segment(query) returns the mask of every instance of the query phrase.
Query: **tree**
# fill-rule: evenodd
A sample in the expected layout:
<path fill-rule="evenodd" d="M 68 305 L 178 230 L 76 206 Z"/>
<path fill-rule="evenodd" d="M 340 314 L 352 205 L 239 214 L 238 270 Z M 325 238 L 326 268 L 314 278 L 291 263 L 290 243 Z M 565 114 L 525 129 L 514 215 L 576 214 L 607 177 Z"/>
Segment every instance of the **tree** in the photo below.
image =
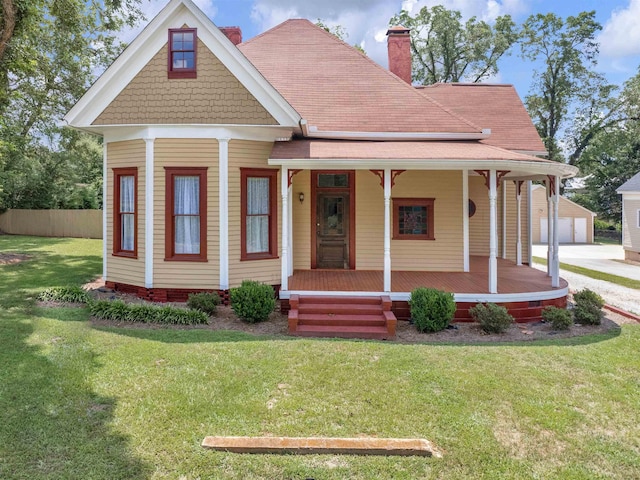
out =
<path fill-rule="evenodd" d="M 69 131 L 62 124 L 62 117 L 80 97 L 93 80 L 95 72 L 107 66 L 124 47 L 115 34 L 125 25 L 132 25 L 143 16 L 138 8 L 139 0 L 1 0 L 0 27 L 0 160 L 0 209 L 25 206 L 43 208 L 52 208 L 69 204 L 75 184 L 91 184 L 96 182 L 96 168 L 78 168 L 84 164 L 99 162 L 93 147 L 100 146 L 96 139 L 89 139 L 85 134 Z"/>
<path fill-rule="evenodd" d="M 449 10 L 438 4 L 432 8 L 424 7 L 414 16 L 404 10 L 390 19 L 389 26 L 400 25 L 410 29 L 412 57 L 413 81 L 420 84 L 431 84 L 439 82 L 457 82 L 461 81 L 480 82 L 498 73 L 497 62 L 519 38 L 519 34 L 511 17 L 507 15 L 496 18 L 494 26 L 473 17 L 463 23 L 460 12 Z"/>
<path fill-rule="evenodd" d="M 563 157 L 558 138 L 568 121 L 576 116 L 570 111 L 577 102 L 587 100 L 589 89 L 593 94 L 597 89 L 597 102 L 606 103 L 613 90 L 594 70 L 599 49 L 594 35 L 603 27 L 595 20 L 595 11 L 581 13 L 575 17 L 571 16 L 564 20 L 552 13 L 531 15 L 525 22 L 523 26 L 521 45 L 521 54 L 524 59 L 542 63 L 542 68 L 534 73 L 534 80 L 531 93 L 524 99 L 528 110 L 548 151 L 548 157 L 553 160 L 561 161 Z"/>
<path fill-rule="evenodd" d="M 346 43 L 347 39 L 349 35 L 346 29 L 341 25 L 330 26 L 326 24 L 323 20 L 318 18 L 314 24 L 327 32 L 335 36 L 339 39 Z M 362 46 L 358 44 L 354 44 L 353 47 L 362 53 L 366 55 L 366 53 Z"/>
<path fill-rule="evenodd" d="M 598 213 L 601 218 L 619 221 L 621 213 L 621 198 L 615 191 L 625 182 L 640 170 L 640 124 L 639 120 L 640 100 L 640 72 L 626 82 L 620 95 L 610 99 L 608 106 L 609 110 L 596 109 L 577 122 L 575 127 L 578 132 L 578 147 L 574 151 L 576 165 L 580 167 L 581 174 L 586 176 L 586 193 L 577 196 L 575 201 Z M 580 148 L 580 154 L 576 155 Z"/>

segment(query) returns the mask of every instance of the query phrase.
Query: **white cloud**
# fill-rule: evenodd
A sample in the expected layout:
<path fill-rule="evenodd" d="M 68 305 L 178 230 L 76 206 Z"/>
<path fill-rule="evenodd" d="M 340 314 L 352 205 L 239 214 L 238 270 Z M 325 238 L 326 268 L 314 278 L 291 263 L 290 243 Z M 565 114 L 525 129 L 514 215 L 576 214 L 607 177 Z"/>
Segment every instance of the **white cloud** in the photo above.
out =
<path fill-rule="evenodd" d="M 508 14 L 515 17 L 527 12 L 529 9 L 528 0 L 404 0 L 401 7 L 413 14 L 417 13 L 424 6 L 431 8 L 436 5 L 441 5 L 450 10 L 456 10 L 460 11 L 465 19 L 474 16 L 486 21 L 491 22 L 499 16 Z"/>
<path fill-rule="evenodd" d="M 630 0 L 629 5 L 625 8 L 614 10 L 609 19 L 605 24 L 603 30 L 599 36 L 600 48 L 601 55 L 605 57 L 624 57 L 640 54 L 640 23 L 638 20 L 640 17 L 640 0 Z"/>

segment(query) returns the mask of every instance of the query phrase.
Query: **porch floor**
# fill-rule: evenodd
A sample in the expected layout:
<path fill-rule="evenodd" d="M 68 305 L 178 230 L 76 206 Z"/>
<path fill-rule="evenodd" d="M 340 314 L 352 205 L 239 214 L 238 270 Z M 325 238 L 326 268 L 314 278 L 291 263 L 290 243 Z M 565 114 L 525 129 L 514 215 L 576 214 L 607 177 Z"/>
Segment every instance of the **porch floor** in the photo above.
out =
<path fill-rule="evenodd" d="M 424 286 L 454 293 L 488 294 L 488 257 L 470 256 L 470 272 L 392 271 L 391 286 L 392 292 L 410 292 L 417 287 Z M 342 291 L 383 292 L 383 271 L 333 270 L 295 270 L 289 281 L 289 291 Z M 498 294 L 513 294 L 556 290 L 551 285 L 551 278 L 543 271 L 526 266 L 517 266 L 514 262 L 498 258 Z M 568 284 L 562 277 L 558 289 L 567 288 Z"/>

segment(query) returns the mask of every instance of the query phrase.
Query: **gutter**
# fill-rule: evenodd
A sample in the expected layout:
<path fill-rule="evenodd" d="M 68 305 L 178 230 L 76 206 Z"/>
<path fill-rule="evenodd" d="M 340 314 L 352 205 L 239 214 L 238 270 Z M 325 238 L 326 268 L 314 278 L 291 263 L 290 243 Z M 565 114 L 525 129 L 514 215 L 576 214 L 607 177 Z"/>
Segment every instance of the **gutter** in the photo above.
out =
<path fill-rule="evenodd" d="M 301 119 L 300 124 L 304 137 L 309 138 L 323 139 L 346 140 L 387 141 L 439 141 L 443 140 L 450 141 L 459 140 L 463 141 L 476 140 L 481 140 L 489 138 L 491 134 L 491 129 L 484 129 L 480 132 L 466 133 L 436 132 L 376 132 L 354 131 L 319 131 L 316 126 L 309 125 L 307 119 Z"/>

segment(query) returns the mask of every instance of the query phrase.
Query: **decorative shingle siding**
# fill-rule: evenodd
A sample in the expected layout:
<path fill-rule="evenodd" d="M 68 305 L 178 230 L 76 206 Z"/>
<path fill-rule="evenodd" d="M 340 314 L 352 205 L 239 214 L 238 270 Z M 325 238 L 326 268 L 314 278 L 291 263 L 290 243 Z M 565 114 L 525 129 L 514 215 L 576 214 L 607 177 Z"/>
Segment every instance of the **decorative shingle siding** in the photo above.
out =
<path fill-rule="evenodd" d="M 142 124 L 230 124 L 277 125 L 276 121 L 254 97 L 203 43 L 198 41 L 198 52 L 197 79 L 167 79 L 167 65 L 168 45 L 164 46 L 98 117 L 93 124 L 98 125 Z"/>

